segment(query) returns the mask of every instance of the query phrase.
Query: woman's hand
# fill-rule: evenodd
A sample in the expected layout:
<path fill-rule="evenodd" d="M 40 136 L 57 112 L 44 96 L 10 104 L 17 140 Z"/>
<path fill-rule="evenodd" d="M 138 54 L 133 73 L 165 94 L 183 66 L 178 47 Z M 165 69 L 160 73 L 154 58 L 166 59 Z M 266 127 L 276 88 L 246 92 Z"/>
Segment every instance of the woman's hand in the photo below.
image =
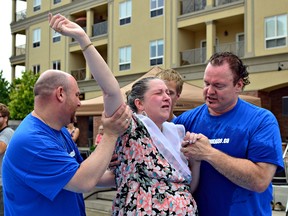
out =
<path fill-rule="evenodd" d="M 59 14 L 54 15 L 54 17 L 50 12 L 48 15 L 49 23 L 50 27 L 57 32 L 65 36 L 73 37 L 76 40 L 78 40 L 78 38 L 86 34 L 84 30 L 84 29 L 74 22 L 71 21 L 64 17 L 63 15 Z"/>

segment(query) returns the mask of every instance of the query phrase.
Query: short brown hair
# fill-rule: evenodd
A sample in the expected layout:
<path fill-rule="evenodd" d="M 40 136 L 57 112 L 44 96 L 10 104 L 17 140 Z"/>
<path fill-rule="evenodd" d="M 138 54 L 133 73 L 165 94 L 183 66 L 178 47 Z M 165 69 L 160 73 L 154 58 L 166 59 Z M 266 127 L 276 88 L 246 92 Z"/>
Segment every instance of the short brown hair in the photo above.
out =
<path fill-rule="evenodd" d="M 7 123 L 8 125 L 9 116 L 10 118 L 10 113 L 8 107 L 4 104 L 0 103 L 0 112 L 1 116 L 6 117 L 7 117 Z"/>
<path fill-rule="evenodd" d="M 180 73 L 173 69 L 163 69 L 155 75 L 157 77 L 165 81 L 175 81 L 176 83 L 176 90 L 179 95 L 182 93 L 182 92 L 184 81 Z"/>

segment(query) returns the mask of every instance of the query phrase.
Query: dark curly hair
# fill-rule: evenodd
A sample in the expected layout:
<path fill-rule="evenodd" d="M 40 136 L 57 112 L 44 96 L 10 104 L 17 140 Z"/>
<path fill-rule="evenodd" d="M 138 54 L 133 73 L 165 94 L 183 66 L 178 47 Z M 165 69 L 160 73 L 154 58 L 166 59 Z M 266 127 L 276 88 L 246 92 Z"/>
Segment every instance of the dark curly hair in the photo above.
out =
<path fill-rule="evenodd" d="M 214 65 L 218 66 L 222 65 L 226 62 L 227 62 L 234 75 L 234 82 L 233 80 L 234 86 L 241 78 L 243 81 L 243 90 L 246 85 L 250 84 L 249 78 L 249 74 L 247 70 L 247 66 L 243 64 L 242 60 L 237 56 L 234 54 L 230 52 L 220 52 L 213 54 L 210 58 L 208 62 L 212 65 Z"/>

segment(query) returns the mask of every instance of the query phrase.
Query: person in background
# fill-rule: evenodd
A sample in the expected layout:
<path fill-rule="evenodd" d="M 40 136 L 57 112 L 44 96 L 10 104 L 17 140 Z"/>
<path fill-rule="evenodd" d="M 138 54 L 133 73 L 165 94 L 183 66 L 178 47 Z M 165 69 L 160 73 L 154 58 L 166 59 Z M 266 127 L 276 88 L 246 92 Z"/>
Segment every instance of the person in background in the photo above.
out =
<path fill-rule="evenodd" d="M 102 138 L 104 132 L 104 128 L 102 124 L 98 127 L 98 134 L 96 135 L 95 142 L 94 146 L 96 147 L 100 142 Z"/>
<path fill-rule="evenodd" d="M 169 117 L 167 121 L 171 121 L 176 117 L 173 112 L 174 110 L 174 108 L 182 92 L 184 81 L 180 73 L 173 69 L 163 69 L 155 75 L 157 77 L 165 81 L 165 83 L 167 86 L 169 90 L 171 100 L 172 104 L 171 105 L 171 109 Z"/>
<path fill-rule="evenodd" d="M 2 162 L 4 154 L 9 143 L 11 139 L 14 132 L 14 130 L 8 126 L 9 116 L 10 118 L 10 113 L 8 107 L 4 104 L 0 103 L 0 216 L 3 216 L 4 214 L 3 194 L 2 181 Z"/>
<path fill-rule="evenodd" d="M 167 121 L 170 114 L 171 104 L 171 99 L 169 95 L 169 91 L 163 80 L 155 77 L 151 77 L 142 79 L 134 84 L 128 96 L 128 103 L 134 113 L 127 129 L 123 135 L 118 139 L 115 150 L 121 163 L 114 171 L 107 170 L 96 186 L 110 187 L 115 185 L 115 178 L 117 187 L 117 195 L 113 203 L 113 215 L 194 215 L 197 207 L 191 193 L 197 185 L 199 173 L 200 163 L 191 159 L 188 160 L 181 154 L 180 149 L 182 140 L 189 143 L 197 143 L 197 140 L 205 140 L 205 138 L 199 134 L 188 133 L 185 138 L 185 131 L 183 125 L 176 125 Z M 102 89 L 104 101 L 104 109 L 107 114 L 115 112 L 124 101 L 117 81 L 106 63 L 92 44 L 88 36 L 80 26 L 73 22 L 58 14 L 52 17 L 50 23 L 51 27 L 62 34 L 73 38 L 78 41 L 83 50 L 85 58 L 89 59 L 88 64 L 94 78 Z M 100 143 L 96 149 L 102 147 L 103 143 Z M 106 132 L 106 126 L 104 125 L 105 130 L 104 135 Z M 191 170 L 193 174 L 192 178 Z"/>
<path fill-rule="evenodd" d="M 87 159 L 83 160 L 77 147 L 65 126 L 73 121 L 77 109 L 81 104 L 79 97 L 80 93 L 79 88 L 75 79 L 72 75 L 62 71 L 54 70 L 47 70 L 41 74 L 34 86 L 34 110 L 28 115 L 24 119 L 18 127 L 11 140 L 4 157 L 3 162 L 3 184 L 5 212 L 5 216 L 26 215 L 59 216 L 66 215 L 81 216 L 86 215 L 84 201 L 82 193 L 91 191 L 96 185 L 103 174 L 107 169 L 114 151 L 116 142 L 120 134 L 127 130 L 131 117 L 131 111 L 128 106 L 122 103 L 112 112 L 104 112 L 101 119 L 105 128 L 105 132 L 99 146 Z M 96 58 L 85 55 L 88 64 Z M 49 21 L 53 23 L 51 16 L 49 14 Z M 80 44 L 83 49 L 85 45 Z M 92 71 L 98 68 L 91 68 Z"/>
<path fill-rule="evenodd" d="M 74 119 L 75 120 L 67 125 L 67 129 L 69 132 L 71 136 L 73 141 L 76 143 L 78 138 L 80 134 L 80 132 L 79 128 L 74 125 L 77 123 L 77 118 L 75 115 Z"/>
<path fill-rule="evenodd" d="M 177 124 L 183 124 L 187 130 L 202 134 L 208 137 L 211 142 L 197 142 L 191 145 L 186 143 L 181 150 L 186 157 L 201 161 L 200 178 L 198 187 L 194 194 L 196 201 L 198 205 L 199 215 L 210 216 L 240 216 L 271 215 L 272 187 L 271 182 L 276 170 L 283 170 L 282 147 L 282 143 L 278 124 L 274 115 L 269 111 L 251 104 L 239 98 L 239 94 L 243 91 L 244 87 L 250 83 L 249 78 L 249 74 L 245 66 L 237 56 L 229 52 L 220 52 L 211 56 L 204 72 L 204 85 L 203 92 L 205 104 L 183 113 L 173 121 Z"/>

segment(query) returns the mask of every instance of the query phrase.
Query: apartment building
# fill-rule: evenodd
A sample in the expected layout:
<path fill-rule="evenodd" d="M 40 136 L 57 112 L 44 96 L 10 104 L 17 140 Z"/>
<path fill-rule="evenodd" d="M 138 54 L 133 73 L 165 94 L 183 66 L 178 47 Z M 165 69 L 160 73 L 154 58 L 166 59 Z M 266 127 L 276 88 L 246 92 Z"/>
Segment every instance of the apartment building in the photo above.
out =
<path fill-rule="evenodd" d="M 288 136 L 288 116 L 282 114 L 288 107 L 282 108 L 283 97 L 288 95 L 288 11 L 287 0 L 277 0 L 277 2 L 270 0 L 44 0 L 13 0 L 11 29 L 12 37 L 12 55 L 10 59 L 12 70 L 11 78 L 15 78 L 15 66 L 25 66 L 26 70 L 31 70 L 38 74 L 49 68 L 59 69 L 72 74 L 76 79 L 81 90 L 83 99 L 87 100 L 101 95 L 99 87 L 92 78 L 79 45 L 71 39 L 64 37 L 50 29 L 48 22 L 48 12 L 54 13 L 60 13 L 79 24 L 89 35 L 94 46 L 98 50 L 109 66 L 122 87 L 135 80 L 155 66 L 159 66 L 163 68 L 173 68 L 180 72 L 186 82 L 202 87 L 202 79 L 207 60 L 216 51 L 230 51 L 240 56 L 248 67 L 251 84 L 246 87 L 244 94 L 260 97 L 262 101 L 262 106 L 272 111 L 277 118 L 280 126 L 283 142 Z M 90 134 L 82 135 L 84 141 L 93 136 L 87 122 L 98 121 L 86 115 L 77 119 L 84 129 L 90 131 Z M 18 35 L 26 36 L 26 43 L 16 47 Z M 21 2 L 26 2 L 26 10 L 17 11 L 17 5 Z M 80 145 L 86 145 L 83 141 Z"/>

